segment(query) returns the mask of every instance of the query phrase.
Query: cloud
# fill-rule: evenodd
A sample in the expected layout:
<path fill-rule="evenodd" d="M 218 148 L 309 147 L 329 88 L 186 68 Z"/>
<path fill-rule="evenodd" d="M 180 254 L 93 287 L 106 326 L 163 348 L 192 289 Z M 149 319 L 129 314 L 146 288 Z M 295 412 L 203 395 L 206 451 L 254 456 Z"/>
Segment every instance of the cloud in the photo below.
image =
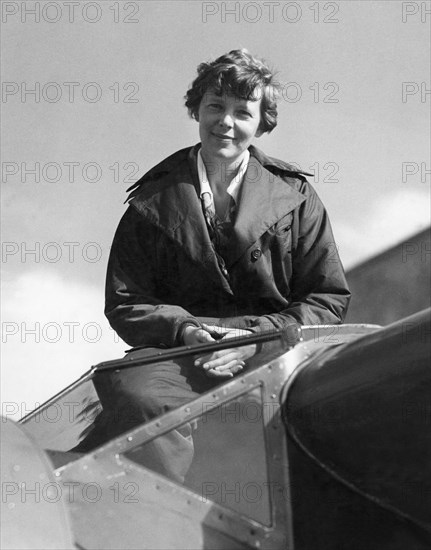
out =
<path fill-rule="evenodd" d="M 404 189 L 390 194 L 377 196 L 368 209 L 362 209 L 362 219 L 355 226 L 350 222 L 338 223 L 336 229 L 336 238 L 342 260 L 346 270 L 380 253 L 426 228 L 430 225 L 429 198 L 422 190 L 414 189 Z"/>
<path fill-rule="evenodd" d="M 80 283 L 66 281 L 57 274 L 41 270 L 24 274 L 3 284 L 2 339 L 2 414 L 16 419 L 27 413 L 81 376 L 94 365 L 102 361 L 122 357 L 128 346 L 118 338 L 103 316 L 103 290 Z"/>

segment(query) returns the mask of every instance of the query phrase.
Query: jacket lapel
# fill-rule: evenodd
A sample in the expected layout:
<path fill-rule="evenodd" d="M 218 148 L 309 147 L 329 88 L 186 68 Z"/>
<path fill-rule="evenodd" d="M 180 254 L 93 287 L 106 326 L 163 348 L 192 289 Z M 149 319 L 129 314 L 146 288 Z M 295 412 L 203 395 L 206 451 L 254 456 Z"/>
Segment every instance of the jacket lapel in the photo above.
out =
<path fill-rule="evenodd" d="M 241 189 L 237 214 L 233 229 L 234 233 L 234 246 L 228 260 L 228 265 L 232 265 L 236 260 L 272 226 L 298 206 L 305 200 L 304 196 L 283 180 L 265 168 L 255 157 L 251 156 Z"/>
<path fill-rule="evenodd" d="M 149 181 L 131 203 L 146 219 L 161 230 L 171 239 L 176 242 L 195 263 L 202 266 L 207 272 L 209 277 L 226 291 L 233 294 L 230 286 L 220 270 L 207 228 L 196 186 L 196 176 L 190 167 L 195 165 L 186 158 L 182 161 L 171 171 L 155 181 Z"/>

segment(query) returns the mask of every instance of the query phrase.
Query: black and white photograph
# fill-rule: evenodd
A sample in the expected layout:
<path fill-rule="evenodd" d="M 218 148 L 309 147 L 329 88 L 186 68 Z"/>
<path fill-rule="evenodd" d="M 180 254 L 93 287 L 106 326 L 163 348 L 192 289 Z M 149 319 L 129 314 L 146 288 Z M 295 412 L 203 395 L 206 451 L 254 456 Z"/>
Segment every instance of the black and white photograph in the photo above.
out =
<path fill-rule="evenodd" d="M 427 550 L 431 549 L 431 212 L 430 204 L 431 2 L 392 0 L 205 1 L 197 0 L 1 0 L 1 548 L 8 550 Z"/>

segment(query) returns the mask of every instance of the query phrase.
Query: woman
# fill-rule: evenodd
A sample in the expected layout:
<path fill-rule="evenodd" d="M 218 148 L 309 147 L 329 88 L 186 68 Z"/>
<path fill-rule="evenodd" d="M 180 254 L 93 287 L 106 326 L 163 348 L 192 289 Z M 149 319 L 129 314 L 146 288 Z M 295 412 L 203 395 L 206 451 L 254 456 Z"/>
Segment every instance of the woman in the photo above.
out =
<path fill-rule="evenodd" d="M 277 123 L 277 86 L 267 65 L 244 50 L 234 50 L 210 63 L 198 66 L 198 74 L 186 96 L 186 105 L 191 116 L 199 123 L 200 143 L 177 152 L 153 168 L 133 186 L 128 209 L 120 223 L 112 246 L 107 275 L 105 312 L 111 325 L 129 345 L 145 347 L 144 353 L 152 353 L 151 349 L 210 342 L 218 338 L 283 328 L 290 324 L 329 324 L 342 322 L 350 296 L 325 209 L 303 174 L 284 162 L 267 156 L 252 145 L 253 139 L 273 130 Z M 253 345 L 218 352 L 191 362 L 167 362 L 103 376 L 98 388 L 106 409 L 116 409 L 116 421 L 103 422 L 103 437 L 110 437 L 174 407 L 180 406 L 221 381 L 239 374 L 256 350 Z"/>

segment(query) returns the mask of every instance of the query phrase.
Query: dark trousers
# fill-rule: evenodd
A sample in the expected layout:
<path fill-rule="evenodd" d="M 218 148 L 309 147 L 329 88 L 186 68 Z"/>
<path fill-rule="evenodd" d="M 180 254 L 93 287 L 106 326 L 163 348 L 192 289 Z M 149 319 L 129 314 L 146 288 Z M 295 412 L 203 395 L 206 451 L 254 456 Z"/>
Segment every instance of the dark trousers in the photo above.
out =
<path fill-rule="evenodd" d="M 194 367 L 192 358 L 185 358 L 174 361 L 164 361 L 140 367 L 125 368 L 115 371 L 96 373 L 94 383 L 103 409 L 96 419 L 88 434 L 73 451 L 87 452 L 132 429 L 168 411 L 182 406 L 219 384 L 220 380 L 209 378 L 199 367 Z M 182 483 L 193 458 L 193 443 L 190 424 L 187 424 L 142 446 L 131 453 L 130 457 L 147 467 Z M 152 347 L 128 353 L 128 358 L 146 357 L 160 351 Z"/>

